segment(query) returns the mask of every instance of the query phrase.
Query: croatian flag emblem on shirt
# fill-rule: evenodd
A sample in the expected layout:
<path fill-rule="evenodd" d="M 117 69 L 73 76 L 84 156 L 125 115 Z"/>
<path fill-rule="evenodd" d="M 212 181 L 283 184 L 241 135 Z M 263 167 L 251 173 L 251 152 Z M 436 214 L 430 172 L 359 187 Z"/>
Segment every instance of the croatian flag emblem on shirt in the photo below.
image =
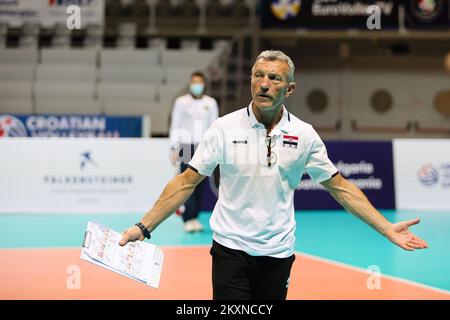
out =
<path fill-rule="evenodd" d="M 296 148 L 297 148 L 298 144 L 298 138 L 297 136 L 283 135 L 283 147 Z"/>

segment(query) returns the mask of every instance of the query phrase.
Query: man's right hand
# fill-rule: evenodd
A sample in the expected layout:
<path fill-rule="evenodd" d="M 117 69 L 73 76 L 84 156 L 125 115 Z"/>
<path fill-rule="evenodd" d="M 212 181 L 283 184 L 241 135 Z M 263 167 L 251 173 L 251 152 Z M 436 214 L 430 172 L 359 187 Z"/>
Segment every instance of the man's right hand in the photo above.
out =
<path fill-rule="evenodd" d="M 138 240 L 144 240 L 144 237 L 140 228 L 136 226 L 133 226 L 122 232 L 123 238 L 120 240 L 119 245 L 123 246 L 127 243 L 131 241 L 132 242 Z"/>

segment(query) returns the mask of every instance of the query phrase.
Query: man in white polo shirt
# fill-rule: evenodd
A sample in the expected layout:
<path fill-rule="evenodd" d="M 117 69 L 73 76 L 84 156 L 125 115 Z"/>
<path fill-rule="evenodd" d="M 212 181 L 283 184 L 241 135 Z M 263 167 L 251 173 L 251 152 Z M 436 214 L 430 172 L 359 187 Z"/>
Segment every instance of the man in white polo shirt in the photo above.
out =
<path fill-rule="evenodd" d="M 251 82 L 252 102 L 246 107 L 220 118 L 207 130 L 193 158 L 189 163 L 189 169 L 169 182 L 153 208 L 134 226 L 126 230 L 120 244 L 146 237 L 183 202 L 187 199 L 199 182 L 212 173 L 216 165 L 220 165 L 221 176 L 218 200 L 210 220 L 211 227 L 214 232 L 211 252 L 212 258 L 213 299 L 286 299 L 291 267 L 294 260 L 295 222 L 293 200 L 295 188 L 299 183 L 304 172 L 310 175 L 313 181 L 324 186 L 345 209 L 368 224 L 395 244 L 406 250 L 427 248 L 427 243 L 410 232 L 407 227 L 419 223 L 418 219 L 391 224 L 377 211 L 359 189 L 340 175 L 329 159 L 324 144 L 311 125 L 300 120 L 288 112 L 283 105 L 283 100 L 295 91 L 294 66 L 290 58 L 280 51 L 264 51 L 257 58 L 252 70 Z"/>
<path fill-rule="evenodd" d="M 187 165 L 201 140 L 205 132 L 218 117 L 218 106 L 215 99 L 205 94 L 206 84 L 206 79 L 203 73 L 199 71 L 195 71 L 191 75 L 190 79 L 189 92 L 177 98 L 175 101 L 172 113 L 170 132 L 169 136 L 171 143 L 171 161 L 173 165 L 179 164 L 181 173 L 187 169 Z M 184 204 L 184 211 L 181 215 L 184 222 L 184 228 L 186 232 L 191 232 L 202 231 L 203 227 L 200 223 L 197 218 L 199 214 L 203 191 L 198 187 Z M 205 180 L 202 184 L 206 184 Z"/>

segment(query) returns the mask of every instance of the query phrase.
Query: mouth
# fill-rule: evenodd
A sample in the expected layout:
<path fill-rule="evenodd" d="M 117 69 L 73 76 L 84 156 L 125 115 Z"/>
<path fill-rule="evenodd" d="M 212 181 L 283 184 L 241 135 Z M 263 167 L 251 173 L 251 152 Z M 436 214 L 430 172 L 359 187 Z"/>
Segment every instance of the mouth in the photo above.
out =
<path fill-rule="evenodd" d="M 270 95 L 266 94 L 265 94 L 261 93 L 263 94 L 259 94 L 256 96 L 260 99 L 268 100 L 272 100 L 273 99 Z"/>

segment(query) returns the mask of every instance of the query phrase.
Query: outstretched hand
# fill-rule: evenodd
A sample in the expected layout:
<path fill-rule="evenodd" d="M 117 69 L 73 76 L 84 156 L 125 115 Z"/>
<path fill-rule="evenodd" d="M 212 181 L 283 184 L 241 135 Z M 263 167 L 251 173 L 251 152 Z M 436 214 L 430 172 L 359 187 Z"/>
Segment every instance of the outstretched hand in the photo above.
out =
<path fill-rule="evenodd" d="M 416 249 L 424 249 L 428 248 L 427 242 L 413 234 L 407 229 L 411 226 L 419 223 L 421 219 L 417 218 L 412 220 L 398 222 L 392 225 L 390 229 L 386 233 L 386 237 L 392 242 L 402 248 L 409 251 L 413 251 Z"/>

